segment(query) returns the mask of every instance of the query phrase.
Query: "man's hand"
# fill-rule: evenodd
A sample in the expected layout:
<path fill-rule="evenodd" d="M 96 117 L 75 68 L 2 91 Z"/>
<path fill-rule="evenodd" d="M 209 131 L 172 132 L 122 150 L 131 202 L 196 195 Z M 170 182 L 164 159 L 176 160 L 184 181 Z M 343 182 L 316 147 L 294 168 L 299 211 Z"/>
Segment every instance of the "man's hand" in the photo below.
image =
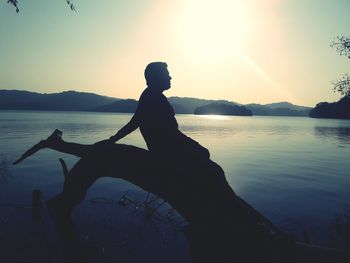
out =
<path fill-rule="evenodd" d="M 112 136 L 108 139 L 113 143 L 114 143 L 120 139 L 118 136 L 118 134 Z"/>

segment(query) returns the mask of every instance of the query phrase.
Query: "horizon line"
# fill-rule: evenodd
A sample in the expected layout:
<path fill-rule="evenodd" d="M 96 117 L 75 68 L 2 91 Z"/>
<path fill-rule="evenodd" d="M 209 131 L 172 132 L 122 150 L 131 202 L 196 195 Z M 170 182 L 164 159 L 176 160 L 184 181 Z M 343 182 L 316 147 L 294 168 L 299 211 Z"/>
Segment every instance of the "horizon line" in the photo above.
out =
<path fill-rule="evenodd" d="M 278 101 L 266 103 L 253 102 L 245 103 L 240 103 L 232 100 L 220 98 L 221 99 L 215 98 L 206 98 L 194 97 L 180 96 L 176 95 L 174 96 L 165 96 L 168 98 L 176 97 L 181 98 L 196 99 L 205 100 L 220 101 L 220 100 L 229 102 L 241 105 L 247 105 L 254 104 L 265 105 L 281 103 L 289 103 L 295 106 L 297 106 L 313 108 L 315 107 L 317 103 L 313 106 L 307 105 L 301 105 L 295 104 L 286 100 L 284 101 Z M 107 97 L 115 99 L 121 99 L 125 100 L 130 99 L 138 101 L 138 99 L 127 97 L 129 98 L 119 97 L 114 97 L 109 95 L 99 94 L 94 92 L 86 91 L 80 91 L 71 89 L 67 90 L 60 91 L 54 92 L 49 93 L 45 92 L 34 91 L 21 89 L 0 89 L 0 91 L 21 91 L 34 93 L 41 94 L 57 94 L 67 92 L 85 93 L 92 94 L 100 96 Z"/>

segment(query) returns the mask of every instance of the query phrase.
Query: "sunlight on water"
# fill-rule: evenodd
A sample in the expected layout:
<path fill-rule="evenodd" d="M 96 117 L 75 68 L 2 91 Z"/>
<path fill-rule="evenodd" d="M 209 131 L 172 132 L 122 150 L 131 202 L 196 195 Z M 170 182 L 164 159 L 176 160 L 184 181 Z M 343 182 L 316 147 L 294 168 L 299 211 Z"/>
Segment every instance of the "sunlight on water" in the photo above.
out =
<path fill-rule="evenodd" d="M 222 115 L 199 115 L 199 117 L 204 118 L 215 120 L 224 120 L 229 118 L 228 116 Z"/>

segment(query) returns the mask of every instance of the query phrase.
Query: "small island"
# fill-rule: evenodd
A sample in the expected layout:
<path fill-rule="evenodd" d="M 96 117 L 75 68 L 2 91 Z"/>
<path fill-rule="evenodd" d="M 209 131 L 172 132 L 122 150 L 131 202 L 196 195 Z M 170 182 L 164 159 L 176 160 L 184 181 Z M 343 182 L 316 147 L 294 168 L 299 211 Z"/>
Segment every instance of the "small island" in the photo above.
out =
<path fill-rule="evenodd" d="M 346 119 L 350 119 L 350 96 L 345 96 L 337 102 L 330 103 L 326 102 L 322 102 L 317 104 L 310 112 L 310 117 L 313 118 L 329 118 Z"/>
<path fill-rule="evenodd" d="M 226 115 L 245 116 L 253 116 L 252 111 L 243 106 L 234 105 L 230 104 L 218 103 L 212 103 L 199 107 L 197 107 L 194 112 L 195 115 Z"/>

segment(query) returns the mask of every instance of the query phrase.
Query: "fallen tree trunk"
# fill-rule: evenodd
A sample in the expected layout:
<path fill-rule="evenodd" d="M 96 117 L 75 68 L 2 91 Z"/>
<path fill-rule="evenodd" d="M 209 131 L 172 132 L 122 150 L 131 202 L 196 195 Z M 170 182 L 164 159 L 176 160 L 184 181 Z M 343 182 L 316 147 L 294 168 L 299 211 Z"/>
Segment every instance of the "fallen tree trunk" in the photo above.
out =
<path fill-rule="evenodd" d="M 223 171 L 220 166 L 211 160 L 199 161 L 194 163 L 186 162 L 177 165 L 165 159 L 155 159 L 147 150 L 128 145 L 116 144 L 102 147 L 97 147 L 78 161 L 69 172 L 65 170 L 66 178 L 62 193 L 48 201 L 48 207 L 57 229 L 64 243 L 68 255 L 73 258 L 78 242 L 73 225 L 70 219 L 70 215 L 74 207 L 82 201 L 89 187 L 100 177 L 111 177 L 124 179 L 140 187 L 146 191 L 156 194 L 174 207 L 189 223 L 184 231 L 190 243 L 194 262 L 319 262 L 350 262 L 348 253 L 341 251 L 315 247 L 296 242 L 291 238 L 280 231 L 271 222 L 236 195 L 227 182 Z"/>

